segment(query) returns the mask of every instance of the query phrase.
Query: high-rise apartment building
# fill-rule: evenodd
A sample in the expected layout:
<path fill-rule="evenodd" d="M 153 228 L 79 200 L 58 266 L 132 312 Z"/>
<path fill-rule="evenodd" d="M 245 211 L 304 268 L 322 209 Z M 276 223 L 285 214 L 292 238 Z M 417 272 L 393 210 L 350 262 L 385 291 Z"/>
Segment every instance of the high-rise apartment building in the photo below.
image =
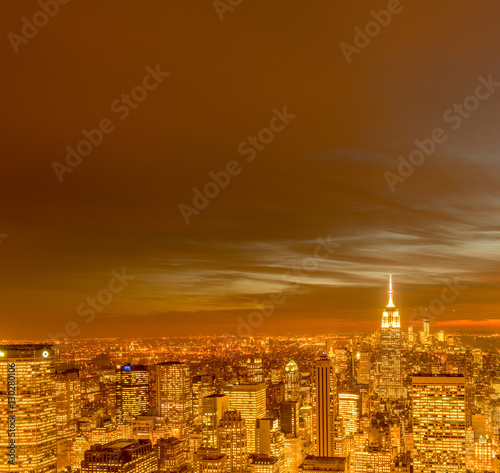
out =
<path fill-rule="evenodd" d="M 247 459 L 247 430 L 245 422 L 240 413 L 234 410 L 227 410 L 223 415 L 217 428 L 218 442 L 219 448 L 221 453 L 226 455 L 227 461 L 227 473 L 242 473 L 246 471 Z"/>
<path fill-rule="evenodd" d="M 462 375 L 429 375 L 423 374 L 412 376 L 413 416 L 413 451 L 414 473 L 464 473 L 466 465 L 466 378 Z"/>
<path fill-rule="evenodd" d="M 266 413 L 266 387 L 265 383 L 247 383 L 245 384 L 232 384 L 224 386 L 223 393 L 227 395 L 229 399 L 229 408 L 241 412 L 241 418 L 245 420 L 247 431 L 247 446 L 249 454 L 256 453 L 256 420 L 265 417 Z"/>
<path fill-rule="evenodd" d="M 51 346 L 41 345 L 9 345 L 0 347 L 0 471 L 16 473 L 32 472 L 41 473 L 57 473 L 56 391 L 55 362 L 56 354 Z"/>
<path fill-rule="evenodd" d="M 167 417 L 169 431 L 171 436 L 177 437 L 181 440 L 187 438 L 187 432 L 192 413 L 191 404 L 191 379 L 189 365 L 185 363 L 177 362 L 167 362 L 157 365 L 157 407 L 158 415 Z"/>
<path fill-rule="evenodd" d="M 117 423 L 130 425 L 133 419 L 137 416 L 147 411 L 149 403 L 149 378 L 148 367 L 143 365 L 125 365 L 116 369 L 116 415 Z"/>
<path fill-rule="evenodd" d="M 404 392 L 403 390 L 401 370 L 401 344 L 400 321 L 399 311 L 394 304 L 393 300 L 392 281 L 392 276 L 391 274 L 389 285 L 389 298 L 388 303 L 383 312 L 381 332 L 381 371 L 379 393 L 382 397 L 392 399 L 402 397 Z"/>
<path fill-rule="evenodd" d="M 335 441 L 335 422 L 337 419 L 337 411 L 338 407 L 337 396 L 337 383 L 333 365 L 330 358 L 326 356 L 322 356 L 315 361 L 313 371 L 314 375 L 313 396 L 313 438 L 315 445 L 316 455 L 320 457 L 327 457 L 334 456 L 336 448 Z"/>

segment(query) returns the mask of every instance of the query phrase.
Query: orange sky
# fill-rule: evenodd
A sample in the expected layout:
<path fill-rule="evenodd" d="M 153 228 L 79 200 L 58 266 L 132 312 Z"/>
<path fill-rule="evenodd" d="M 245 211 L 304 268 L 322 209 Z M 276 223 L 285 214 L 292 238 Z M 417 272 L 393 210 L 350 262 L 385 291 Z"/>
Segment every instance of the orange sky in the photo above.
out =
<path fill-rule="evenodd" d="M 0 196 L 0 255 L 2 263 L 0 291 L 4 316 L 3 338 L 41 338 L 66 330 L 81 336 L 163 336 L 193 333 L 237 333 L 242 322 L 273 293 L 282 300 L 254 331 L 271 333 L 377 329 L 390 269 L 404 326 L 420 324 L 418 309 L 439 300 L 448 280 L 467 287 L 432 318 L 432 325 L 447 329 L 496 327 L 499 302 L 499 91 L 481 86 L 476 110 L 459 119 L 451 107 L 476 94 L 482 80 L 498 79 L 500 7 L 494 2 L 451 0 L 435 2 L 401 1 L 385 27 L 373 25 L 374 17 L 391 1 L 349 2 L 282 0 L 245 0 L 238 6 L 218 14 L 211 1 L 195 2 L 108 0 L 71 0 L 34 33 L 25 21 L 45 21 L 38 1 L 7 2 L 0 17 L 2 62 Z M 442 128 L 447 139 L 391 192 L 386 173 L 398 173 L 399 155 L 409 158 L 417 140 L 427 139 L 435 128 Z M 88 131 L 107 121 L 101 143 L 59 180 L 53 162 L 66 164 L 67 146 L 76 149 Z M 194 188 L 203 190 L 220 171 L 234 171 L 224 188 L 211 188 L 217 195 L 185 221 L 179 205 L 193 206 Z M 116 269 L 134 278 L 108 301 L 106 291 Z M 100 293 L 107 303 L 91 317 L 86 301 Z M 355 27 L 364 30 L 370 21 L 373 38 L 355 40 Z M 318 238 L 336 243 L 332 251 L 316 251 Z M 363 45 L 346 60 L 340 44 Z M 127 104 L 122 94 L 140 98 Z M 251 135 L 263 140 L 253 148 Z M 284 276 L 298 269 L 300 278 Z"/>

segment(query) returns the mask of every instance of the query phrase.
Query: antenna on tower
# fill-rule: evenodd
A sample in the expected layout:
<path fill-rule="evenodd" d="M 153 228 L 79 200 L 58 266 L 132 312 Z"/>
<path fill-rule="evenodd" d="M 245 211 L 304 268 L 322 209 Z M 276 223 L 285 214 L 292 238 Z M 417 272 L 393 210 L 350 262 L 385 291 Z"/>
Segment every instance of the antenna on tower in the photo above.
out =
<path fill-rule="evenodd" d="M 388 303 L 386 307 L 391 308 L 395 307 L 392 297 L 393 292 L 392 289 L 392 272 L 390 272 L 389 287 L 389 299 Z"/>

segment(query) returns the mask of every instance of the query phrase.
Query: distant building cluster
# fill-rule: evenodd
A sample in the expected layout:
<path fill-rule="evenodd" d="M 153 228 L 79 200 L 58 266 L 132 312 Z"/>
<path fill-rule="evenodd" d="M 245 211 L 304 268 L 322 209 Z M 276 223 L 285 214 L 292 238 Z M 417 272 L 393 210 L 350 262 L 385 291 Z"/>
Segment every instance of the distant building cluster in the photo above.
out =
<path fill-rule="evenodd" d="M 394 303 L 391 280 L 387 305 L 382 311 L 381 328 L 374 333 L 335 334 L 316 337 L 193 337 L 127 341 L 115 339 L 81 340 L 54 345 L 20 343 L 0 346 L 0 473 L 34 473 L 282 473 L 319 472 L 380 473 L 500 473 L 500 354 L 494 346 L 472 347 L 463 342 L 466 336 L 433 331 L 427 316 L 422 319 L 421 327 L 410 327 L 402 333 L 399 310 Z"/>

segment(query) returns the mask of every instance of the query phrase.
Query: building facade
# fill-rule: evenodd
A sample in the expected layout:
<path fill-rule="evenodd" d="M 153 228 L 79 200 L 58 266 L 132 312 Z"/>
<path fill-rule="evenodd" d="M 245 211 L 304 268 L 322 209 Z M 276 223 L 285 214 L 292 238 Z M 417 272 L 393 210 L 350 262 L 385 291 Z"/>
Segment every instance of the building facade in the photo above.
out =
<path fill-rule="evenodd" d="M 56 354 L 52 346 L 40 345 L 10 345 L 0 347 L 0 472 L 19 472 L 56 473 L 57 469 L 56 387 L 55 366 Z"/>
<path fill-rule="evenodd" d="M 462 375 L 449 375 L 417 375 L 412 377 L 413 416 L 413 453 L 414 473 L 464 473 L 466 468 L 466 378 Z"/>

